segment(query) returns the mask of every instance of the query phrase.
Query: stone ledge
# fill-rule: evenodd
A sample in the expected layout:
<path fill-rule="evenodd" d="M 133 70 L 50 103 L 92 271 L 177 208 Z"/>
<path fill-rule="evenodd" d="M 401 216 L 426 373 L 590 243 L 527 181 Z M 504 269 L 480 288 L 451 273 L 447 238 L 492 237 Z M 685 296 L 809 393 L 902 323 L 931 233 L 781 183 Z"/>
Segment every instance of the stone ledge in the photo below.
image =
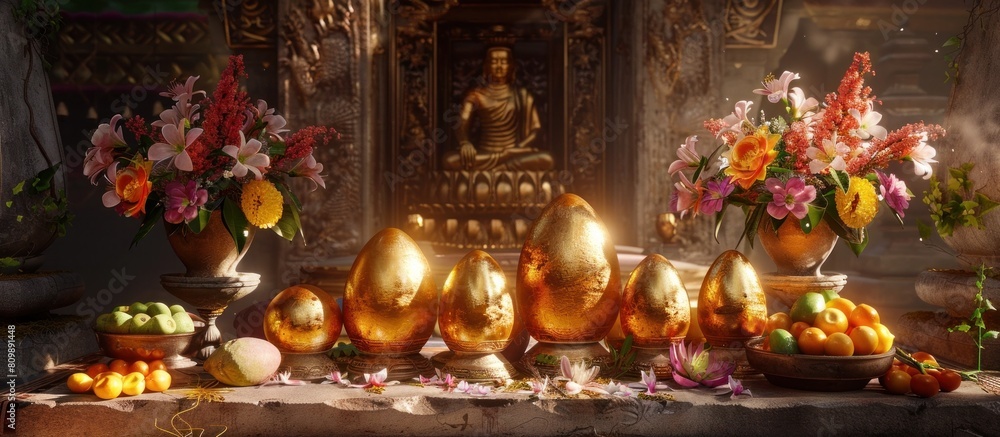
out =
<path fill-rule="evenodd" d="M 778 431 L 795 435 L 895 435 L 900 434 L 951 435 L 963 430 L 969 435 L 990 435 L 1000 428 L 1000 397 L 986 393 L 973 383 L 964 382 L 960 390 L 926 399 L 885 394 L 874 380 L 865 390 L 845 393 L 816 393 L 777 388 L 759 376 L 743 380 L 756 396 L 731 400 L 728 395 L 717 396 L 710 390 L 678 390 L 671 393 L 677 401 L 663 403 L 633 399 L 535 399 L 523 394 L 498 394 L 483 398 L 444 392 L 437 388 L 405 385 L 391 386 L 381 395 L 329 385 L 283 386 L 236 388 L 225 394 L 225 402 L 203 403 L 182 417 L 194 426 L 207 428 L 205 435 L 215 435 L 224 425 L 228 430 L 225 435 L 428 435 L 440 436 L 499 435 L 517 436 L 536 435 L 774 435 Z M 185 400 L 182 389 L 102 401 L 91 395 L 70 394 L 62 383 L 44 392 L 24 395 L 17 412 L 18 433 L 35 436 L 93 435 L 151 435 L 161 433 L 154 428 L 154 422 L 169 428 L 171 416 L 191 406 L 193 401 Z M 193 384 L 198 377 L 175 371 L 175 387 Z"/>

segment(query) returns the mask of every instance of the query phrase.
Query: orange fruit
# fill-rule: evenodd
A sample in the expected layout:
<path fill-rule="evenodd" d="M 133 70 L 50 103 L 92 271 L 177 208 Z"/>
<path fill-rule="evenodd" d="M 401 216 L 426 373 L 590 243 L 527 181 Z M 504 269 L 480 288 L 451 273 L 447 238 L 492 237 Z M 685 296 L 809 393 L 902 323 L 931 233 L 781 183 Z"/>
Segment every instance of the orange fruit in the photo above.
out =
<path fill-rule="evenodd" d="M 849 335 L 850 338 L 854 344 L 854 355 L 870 355 L 877 349 L 879 338 L 877 332 L 873 328 L 866 326 L 858 326 L 860 327 L 853 328 Z"/>
<path fill-rule="evenodd" d="M 132 372 L 122 377 L 122 393 L 132 396 L 141 394 L 145 388 L 145 376 L 140 372 Z"/>
<path fill-rule="evenodd" d="M 938 362 L 934 356 L 926 352 L 918 351 L 919 352 L 914 352 L 911 356 L 915 361 L 926 364 L 931 364 L 935 366 L 939 366 Z"/>
<path fill-rule="evenodd" d="M 136 372 L 141 373 L 144 377 L 149 374 L 150 370 L 150 366 L 145 362 L 140 360 L 134 362 L 128 366 L 128 373 Z"/>
<path fill-rule="evenodd" d="M 879 339 L 878 345 L 873 353 L 878 354 L 886 353 L 893 347 L 894 335 L 890 332 L 886 326 L 876 322 L 872 327 L 878 335 Z"/>
<path fill-rule="evenodd" d="M 98 374 L 103 373 L 109 371 L 109 369 L 107 365 L 103 363 L 97 363 L 91 365 L 86 369 L 85 373 L 92 378 L 96 377 Z"/>
<path fill-rule="evenodd" d="M 844 333 L 848 327 L 848 318 L 841 310 L 834 308 L 826 308 L 818 314 L 812 325 L 824 331 L 828 336 L 834 333 Z"/>
<path fill-rule="evenodd" d="M 777 329 L 783 329 L 789 332 L 792 324 L 791 319 L 788 314 L 782 312 L 778 312 L 769 316 L 766 325 L 765 332 L 771 332 Z"/>
<path fill-rule="evenodd" d="M 872 327 L 876 324 L 880 323 L 880 318 L 877 311 L 872 307 L 866 304 L 860 304 L 849 314 L 849 322 L 851 326 L 868 326 Z"/>
<path fill-rule="evenodd" d="M 75 393 L 85 393 L 91 389 L 93 382 L 93 378 L 86 373 L 80 372 L 71 375 L 67 380 L 67 385 L 70 390 Z"/>
<path fill-rule="evenodd" d="M 108 366 L 110 371 L 118 373 L 122 375 L 129 373 L 128 369 L 129 367 L 128 363 L 124 360 L 120 359 L 114 359 Z"/>
<path fill-rule="evenodd" d="M 814 355 L 823 355 L 825 350 L 825 344 L 828 340 L 827 336 L 821 329 L 814 327 L 809 327 L 802 331 L 798 338 L 798 345 L 801 352 L 805 354 Z"/>
<path fill-rule="evenodd" d="M 146 389 L 155 392 L 161 392 L 170 388 L 172 380 L 171 376 L 166 370 L 153 370 L 145 379 Z"/>
<path fill-rule="evenodd" d="M 854 354 L 854 344 L 850 337 L 840 331 L 832 334 L 828 337 L 824 347 L 825 355 L 836 356 L 850 356 Z"/>
<path fill-rule="evenodd" d="M 95 395 L 102 399 L 112 399 L 116 398 L 121 394 L 123 387 L 122 377 L 115 372 L 106 372 L 98 375 L 94 380 L 92 388 Z"/>
<path fill-rule="evenodd" d="M 794 337 L 798 338 L 804 330 L 810 327 L 809 323 L 801 322 L 796 322 L 791 325 L 789 331 Z"/>
<path fill-rule="evenodd" d="M 839 297 L 826 302 L 826 308 L 835 308 L 840 310 L 846 315 L 850 315 L 856 306 L 853 302 L 845 298 Z"/>
<path fill-rule="evenodd" d="M 167 366 L 165 364 L 162 360 L 153 360 L 148 363 L 149 368 L 149 372 L 151 372 L 155 370 L 167 370 Z"/>

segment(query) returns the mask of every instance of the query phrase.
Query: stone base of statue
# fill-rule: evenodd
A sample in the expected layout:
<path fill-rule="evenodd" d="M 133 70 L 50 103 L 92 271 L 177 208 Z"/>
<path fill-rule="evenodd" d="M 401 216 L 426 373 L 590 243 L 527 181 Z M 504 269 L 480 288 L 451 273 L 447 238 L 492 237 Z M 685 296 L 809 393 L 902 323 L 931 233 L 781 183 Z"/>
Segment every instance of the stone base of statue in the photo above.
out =
<path fill-rule="evenodd" d="M 458 380 L 466 380 L 472 382 L 480 382 L 514 378 L 518 373 L 515 367 L 500 353 L 476 353 L 445 351 L 434 355 L 431 359 L 432 363 L 444 373 L 450 374 Z"/>
<path fill-rule="evenodd" d="M 556 343 L 538 342 L 526 352 L 518 364 L 518 370 L 527 375 L 534 375 L 533 368 L 539 375 L 552 377 L 561 376 L 560 361 L 562 356 L 566 356 L 572 364 L 585 363 L 589 366 L 600 366 L 602 375 L 610 371 L 612 363 L 609 351 L 600 342 L 586 343 Z"/>
<path fill-rule="evenodd" d="M 408 381 L 419 376 L 430 377 L 436 374 L 434 367 L 429 359 L 418 353 L 402 355 L 380 355 L 363 353 L 351 359 L 348 365 L 348 372 L 352 380 L 362 380 L 364 374 L 372 374 L 377 373 L 384 369 L 388 371 L 386 381 Z"/>
<path fill-rule="evenodd" d="M 338 368 L 337 364 L 328 356 L 327 351 L 302 353 L 288 352 L 281 352 L 282 359 L 279 368 L 279 372 L 290 371 L 292 379 L 309 380 L 323 378 Z"/>

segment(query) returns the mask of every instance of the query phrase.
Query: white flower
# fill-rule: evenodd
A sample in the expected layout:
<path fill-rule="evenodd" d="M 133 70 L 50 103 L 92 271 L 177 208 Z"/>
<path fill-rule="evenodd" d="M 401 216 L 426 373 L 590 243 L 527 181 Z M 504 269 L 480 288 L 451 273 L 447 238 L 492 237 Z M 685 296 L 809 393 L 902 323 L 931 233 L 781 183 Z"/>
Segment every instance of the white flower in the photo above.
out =
<path fill-rule="evenodd" d="M 813 97 L 806 98 L 801 88 L 797 87 L 793 87 L 791 91 L 788 95 L 788 99 L 792 118 L 797 119 L 804 117 L 819 106 L 819 102 Z"/>
<path fill-rule="evenodd" d="M 880 113 L 873 111 L 873 102 L 868 102 L 868 109 L 863 115 L 856 109 L 852 108 L 847 111 L 858 121 L 859 125 L 857 129 L 852 130 L 852 134 L 857 136 L 863 140 L 867 140 L 873 137 L 883 140 L 887 137 L 887 130 L 878 124 L 882 117 Z"/>
<path fill-rule="evenodd" d="M 677 152 L 678 159 L 671 163 L 668 169 L 668 174 L 672 175 L 677 172 L 689 167 L 697 167 L 701 161 L 702 157 L 697 151 L 695 147 L 698 140 L 696 135 L 692 135 L 686 138 L 685 143 L 681 145 Z"/>
<path fill-rule="evenodd" d="M 270 158 L 265 153 L 258 153 L 263 145 L 258 140 L 254 139 L 247 141 L 241 130 L 240 135 L 240 146 L 228 145 L 222 148 L 223 152 L 232 157 L 237 161 L 232 168 L 233 175 L 237 177 L 245 177 L 248 171 L 252 172 L 257 180 L 263 179 L 262 173 L 270 164 Z"/>
<path fill-rule="evenodd" d="M 732 130 L 738 133 L 742 133 L 742 126 L 744 123 L 750 123 L 748 116 L 753 102 L 744 100 L 736 103 L 734 108 L 734 112 L 724 117 L 722 121 L 728 126 L 726 130 Z M 720 135 L 725 131 L 720 131 Z"/>
<path fill-rule="evenodd" d="M 807 157 L 811 159 L 809 166 L 811 174 L 818 174 L 827 168 L 831 168 L 838 171 L 842 171 L 846 169 L 846 162 L 844 156 L 850 153 L 850 148 L 841 142 L 838 142 L 835 133 L 832 138 L 822 140 L 822 148 L 811 146 L 806 151 Z"/>
<path fill-rule="evenodd" d="M 799 74 L 786 71 L 777 79 L 774 79 L 773 76 L 769 75 L 769 79 L 762 82 L 763 87 L 765 88 L 753 90 L 753 93 L 766 96 L 771 103 L 777 103 L 788 96 L 788 88 L 791 81 L 800 78 Z"/>
<path fill-rule="evenodd" d="M 930 178 L 933 170 L 931 164 L 939 162 L 933 159 L 936 155 L 936 150 L 927 143 L 927 133 L 925 132 L 920 134 L 920 141 L 918 145 L 912 149 L 907 157 L 914 163 L 914 173 L 919 176 L 923 175 L 925 180 Z"/>

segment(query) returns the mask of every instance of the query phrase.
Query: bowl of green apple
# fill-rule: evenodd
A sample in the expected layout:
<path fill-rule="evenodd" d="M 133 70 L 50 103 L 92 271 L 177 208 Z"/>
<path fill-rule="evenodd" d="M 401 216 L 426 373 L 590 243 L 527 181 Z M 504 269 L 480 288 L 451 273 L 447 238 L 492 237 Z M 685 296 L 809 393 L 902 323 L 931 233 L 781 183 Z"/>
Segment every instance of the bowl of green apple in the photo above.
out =
<path fill-rule="evenodd" d="M 112 312 L 103 314 L 97 317 L 94 328 L 100 348 L 104 354 L 110 357 L 130 361 L 147 361 L 162 360 L 168 368 L 179 368 L 192 366 L 197 364 L 189 358 L 197 352 L 197 346 L 193 341 L 197 333 L 205 329 L 206 323 L 201 317 L 188 311 L 180 305 L 169 306 L 160 302 L 136 302 L 131 305 L 115 307 Z"/>

